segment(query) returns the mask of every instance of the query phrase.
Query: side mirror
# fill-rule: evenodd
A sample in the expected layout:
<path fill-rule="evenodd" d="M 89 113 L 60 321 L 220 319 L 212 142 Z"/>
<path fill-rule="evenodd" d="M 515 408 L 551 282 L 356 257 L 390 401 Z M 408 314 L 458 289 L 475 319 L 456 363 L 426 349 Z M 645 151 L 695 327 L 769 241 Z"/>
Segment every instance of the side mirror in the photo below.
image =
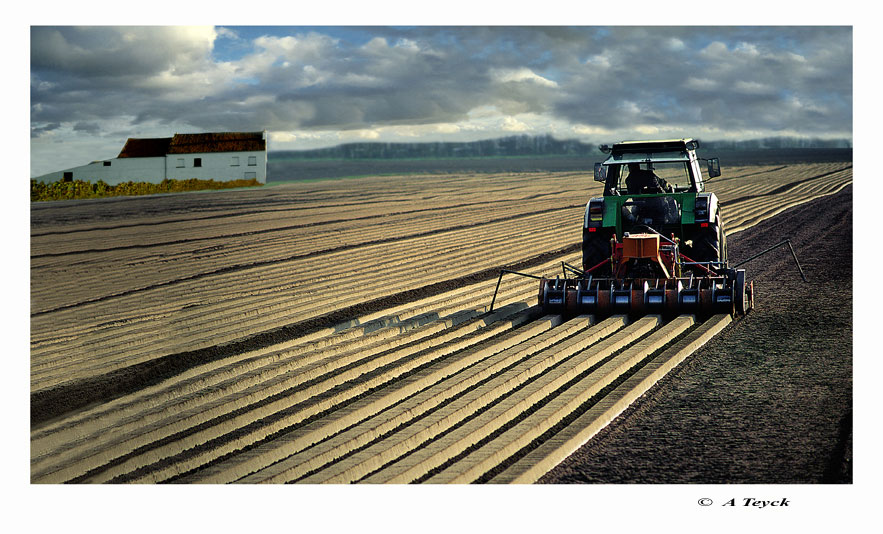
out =
<path fill-rule="evenodd" d="M 721 175 L 720 165 L 719 162 L 719 158 L 711 158 L 707 160 L 708 172 L 708 177 L 711 178 L 717 177 Z"/>
<path fill-rule="evenodd" d="M 594 180 L 598 182 L 602 182 L 602 183 L 606 182 L 607 174 L 607 167 L 600 163 L 595 163 L 594 170 Z"/>

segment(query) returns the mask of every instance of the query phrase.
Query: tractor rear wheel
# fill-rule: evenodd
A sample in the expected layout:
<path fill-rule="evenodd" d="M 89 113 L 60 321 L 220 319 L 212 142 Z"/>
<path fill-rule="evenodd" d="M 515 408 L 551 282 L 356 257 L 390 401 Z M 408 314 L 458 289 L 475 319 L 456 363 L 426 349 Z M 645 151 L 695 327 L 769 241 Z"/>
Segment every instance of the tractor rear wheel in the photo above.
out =
<path fill-rule="evenodd" d="M 583 233 L 582 251 L 583 255 L 583 269 L 586 271 L 596 266 L 605 260 L 609 260 L 612 254 L 610 240 L 610 235 L 604 232 L 590 232 L 584 228 Z M 601 276 L 606 277 L 612 274 L 610 262 L 596 268 L 589 274 L 595 277 Z"/>
<path fill-rule="evenodd" d="M 693 239 L 692 254 L 691 258 L 698 262 L 727 262 L 726 238 L 719 211 L 715 216 L 714 222 L 703 228 L 698 228 L 696 233 Z"/>

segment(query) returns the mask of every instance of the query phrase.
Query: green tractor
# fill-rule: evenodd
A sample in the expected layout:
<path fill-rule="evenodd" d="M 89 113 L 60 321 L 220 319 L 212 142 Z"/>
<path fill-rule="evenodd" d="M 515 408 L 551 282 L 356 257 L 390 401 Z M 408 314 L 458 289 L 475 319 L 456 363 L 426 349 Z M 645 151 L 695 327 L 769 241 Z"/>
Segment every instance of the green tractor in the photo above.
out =
<path fill-rule="evenodd" d="M 705 316 L 721 313 L 744 314 L 753 306 L 753 284 L 746 281 L 744 269 L 732 269 L 728 265 L 726 239 L 717 195 L 704 191 L 702 166 L 696 152 L 698 141 L 689 139 L 645 141 L 629 141 L 599 147 L 610 157 L 594 167 L 595 180 L 604 183 L 603 196 L 588 200 L 584 216 L 581 270 L 565 264 L 564 278 L 540 278 L 539 305 L 548 313 L 590 313 L 595 315 L 626 314 L 633 316 L 656 314 L 670 316 L 687 313 Z M 720 177 L 719 159 L 706 159 L 707 178 Z M 567 269 L 576 274 L 572 279 L 567 276 Z"/>
<path fill-rule="evenodd" d="M 612 237 L 621 243 L 625 235 L 650 232 L 679 240 L 679 248 L 690 271 L 702 275 L 727 267 L 726 240 L 717 195 L 705 191 L 700 160 L 696 154 L 698 141 L 691 139 L 654 141 L 630 141 L 617 143 L 612 146 L 602 145 L 601 151 L 610 154 L 606 161 L 595 164 L 594 179 L 604 183 L 604 196 L 591 199 L 587 204 L 583 228 L 583 270 L 596 276 L 613 275 L 611 263 L 603 261 L 612 257 Z M 719 159 L 707 159 L 708 179 L 720 176 Z M 657 265 L 649 265 L 648 277 L 660 274 Z"/>

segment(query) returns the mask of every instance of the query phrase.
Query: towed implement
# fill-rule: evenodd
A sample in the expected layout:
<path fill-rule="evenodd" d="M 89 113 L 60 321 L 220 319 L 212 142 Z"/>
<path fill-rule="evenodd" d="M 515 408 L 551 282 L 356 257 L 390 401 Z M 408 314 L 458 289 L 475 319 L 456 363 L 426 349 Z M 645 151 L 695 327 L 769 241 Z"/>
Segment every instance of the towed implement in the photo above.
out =
<path fill-rule="evenodd" d="M 538 304 L 548 313 L 640 316 L 645 314 L 680 315 L 746 314 L 754 305 L 754 284 L 747 280 L 745 270 L 729 266 L 726 239 L 718 199 L 714 193 L 704 191 L 702 167 L 696 153 L 699 143 L 694 138 L 656 141 L 629 141 L 599 147 L 609 156 L 604 162 L 595 164 L 594 179 L 604 184 L 603 196 L 590 199 L 586 206 L 583 224 L 582 269 L 563 263 L 563 276 L 550 279 L 503 270 L 500 277 L 507 272 L 539 279 Z M 719 159 L 706 159 L 708 179 L 721 176 Z"/>
<path fill-rule="evenodd" d="M 565 264 L 567 269 L 577 275 L 573 278 L 540 279 L 538 302 L 546 313 L 593 314 L 604 317 L 613 314 L 626 314 L 633 316 L 656 314 L 667 316 L 690 314 L 705 316 L 722 313 L 733 314 L 746 314 L 753 306 L 753 283 L 745 280 L 745 269 L 732 269 L 707 262 L 694 261 L 680 252 L 677 237 L 673 240 L 656 233 L 625 234 L 621 243 L 612 239 L 611 276 L 593 276 L 589 270 L 581 271 Z M 697 266 L 703 270 L 697 273 Z"/>

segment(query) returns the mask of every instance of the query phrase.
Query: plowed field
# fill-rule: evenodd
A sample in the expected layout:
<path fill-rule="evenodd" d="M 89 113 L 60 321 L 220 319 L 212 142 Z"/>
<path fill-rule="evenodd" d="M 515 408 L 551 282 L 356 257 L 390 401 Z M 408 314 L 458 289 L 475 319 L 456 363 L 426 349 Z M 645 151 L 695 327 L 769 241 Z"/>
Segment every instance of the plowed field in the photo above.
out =
<path fill-rule="evenodd" d="M 653 316 L 630 323 L 622 318 L 540 316 L 535 306 L 536 282 L 518 277 L 504 278 L 492 313 L 488 309 L 500 267 L 549 276 L 561 272 L 561 261 L 578 265 L 584 203 L 601 189 L 583 173 L 504 174 L 386 177 L 293 184 L 246 191 L 36 204 L 31 209 L 31 472 L 32 482 L 333 482 L 533 482 L 568 456 L 674 367 L 727 326 L 730 317 L 715 317 L 700 324 L 687 315 L 665 323 Z M 849 162 L 736 168 L 708 185 L 722 199 L 728 234 L 734 234 L 806 202 L 841 191 L 853 181 Z"/>

